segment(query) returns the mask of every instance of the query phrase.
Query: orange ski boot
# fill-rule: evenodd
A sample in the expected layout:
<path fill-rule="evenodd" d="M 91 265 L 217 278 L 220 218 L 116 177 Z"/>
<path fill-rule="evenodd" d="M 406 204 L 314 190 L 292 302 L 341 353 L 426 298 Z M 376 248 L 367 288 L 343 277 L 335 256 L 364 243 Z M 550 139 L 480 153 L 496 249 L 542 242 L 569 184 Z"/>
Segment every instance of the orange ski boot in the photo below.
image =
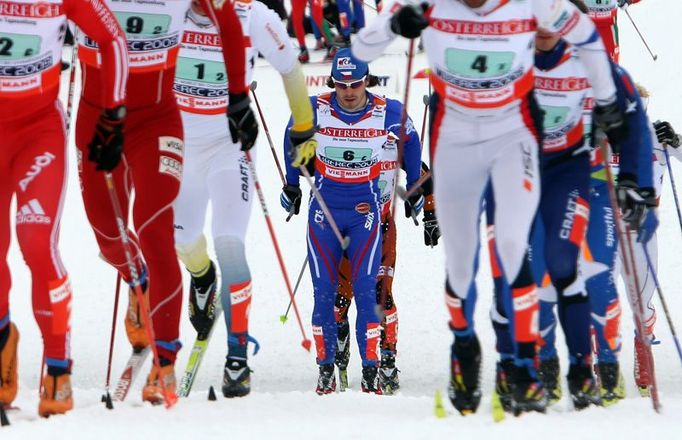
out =
<path fill-rule="evenodd" d="M 125 326 L 128 339 L 135 350 L 141 350 L 148 346 L 149 346 L 149 339 L 144 324 L 141 313 L 141 308 L 135 291 L 132 287 L 129 291 L 129 302 L 125 320 Z M 146 284 L 143 284 L 143 292 L 148 311 L 149 303 L 149 297 Z"/>
<path fill-rule="evenodd" d="M 148 401 L 155 405 L 164 403 L 164 391 L 174 397 L 177 386 L 173 363 L 162 366 L 160 369 L 160 375 L 156 365 L 153 365 L 145 386 L 142 391 L 142 395 L 143 401 Z M 163 381 L 163 386 L 161 381 Z"/>
<path fill-rule="evenodd" d="M 60 369 L 59 373 L 55 374 L 51 371 L 51 367 L 48 367 L 48 371 L 43 380 L 43 387 L 38 408 L 38 412 L 41 417 L 48 417 L 54 414 L 63 414 L 73 408 L 73 403 L 72 390 L 70 380 L 70 373 Z"/>
<path fill-rule="evenodd" d="M 17 395 L 17 374 L 18 368 L 17 349 L 19 338 L 19 333 L 13 322 L 8 323 L 9 333 L 3 347 L 0 351 L 0 405 L 9 406 Z"/>

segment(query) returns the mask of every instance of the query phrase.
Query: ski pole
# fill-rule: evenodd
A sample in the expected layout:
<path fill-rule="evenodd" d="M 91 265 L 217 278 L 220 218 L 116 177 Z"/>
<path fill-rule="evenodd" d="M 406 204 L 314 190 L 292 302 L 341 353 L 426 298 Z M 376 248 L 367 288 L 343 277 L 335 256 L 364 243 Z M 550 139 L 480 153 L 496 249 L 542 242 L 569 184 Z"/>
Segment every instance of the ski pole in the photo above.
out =
<path fill-rule="evenodd" d="M 606 175 L 606 180 L 609 197 L 614 217 L 614 221 L 618 238 L 621 248 L 621 259 L 626 276 L 626 286 L 629 300 L 633 313 L 637 335 L 645 348 L 644 367 L 651 375 L 651 391 L 650 395 L 653 407 L 656 412 L 660 412 L 660 406 L 654 368 L 651 346 L 645 337 L 645 329 L 643 319 L 644 313 L 638 277 L 635 268 L 635 261 L 630 230 L 628 226 L 624 225 L 617 201 L 613 177 L 609 162 L 610 154 L 608 144 L 605 140 L 600 147 L 602 151 L 602 159 Z"/>
<path fill-rule="evenodd" d="M 71 60 L 71 65 L 69 81 L 67 104 L 66 113 L 66 137 L 67 137 L 66 141 L 68 144 L 68 139 L 70 131 L 71 121 L 73 106 L 73 102 L 75 91 L 75 76 L 77 64 L 78 40 L 78 29 L 77 26 L 74 30 L 74 44 L 72 49 Z"/>
<path fill-rule="evenodd" d="M 667 168 L 669 173 L 673 194 L 677 212 L 678 221 L 682 232 L 682 215 L 676 187 L 672 168 L 670 162 L 670 157 L 667 146 L 664 146 L 663 150 L 665 155 Z"/>
<path fill-rule="evenodd" d="M 308 262 L 307 255 L 306 256 L 303 265 L 299 273 L 296 283 L 294 287 L 293 296 L 295 297 L 297 292 Z M 284 325 L 288 319 L 288 315 L 292 304 L 291 300 L 287 307 L 286 311 L 284 315 L 280 315 L 280 320 Z"/>
<path fill-rule="evenodd" d="M 158 351 L 155 341 L 154 331 L 152 321 L 151 314 L 144 297 L 137 268 L 133 259 L 130 242 L 126 229 L 126 225 L 120 204 L 117 195 L 113 178 L 111 172 L 105 172 L 104 175 L 107 188 L 118 229 L 128 268 L 131 275 L 132 286 L 136 295 L 143 321 L 153 354 L 153 362 L 160 375 L 161 369 Z M 166 386 L 165 381 L 159 378 L 159 382 L 161 386 L 166 408 L 172 407 L 177 401 L 177 396 L 174 389 L 170 389 Z"/>
<path fill-rule="evenodd" d="M 653 60 L 656 61 L 658 56 L 654 54 L 643 35 L 640 31 L 638 27 L 629 13 L 627 6 L 625 6 L 621 8 L 625 13 L 645 46 Z"/>
<path fill-rule="evenodd" d="M 252 176 L 266 223 L 285 283 L 300 329 L 303 339 L 301 345 L 308 351 L 310 351 L 311 345 L 311 341 L 307 338 L 297 305 L 293 293 L 287 272 L 285 267 L 272 222 L 268 212 L 262 189 L 256 173 L 255 167 L 252 161 L 248 149 L 244 154 Z"/>
<path fill-rule="evenodd" d="M 116 284 L 114 302 L 109 349 L 107 368 L 105 387 L 105 395 L 103 396 L 103 400 L 107 409 L 113 409 L 113 405 L 110 393 L 110 382 L 112 366 L 114 344 L 119 300 L 121 279 L 120 273 L 117 272 Z"/>
<path fill-rule="evenodd" d="M 680 344 L 666 301 L 663 295 L 662 289 L 655 270 L 647 247 L 645 243 L 641 243 L 646 257 L 648 267 L 656 286 L 656 289 L 666 317 L 680 360 L 682 363 L 682 347 Z"/>

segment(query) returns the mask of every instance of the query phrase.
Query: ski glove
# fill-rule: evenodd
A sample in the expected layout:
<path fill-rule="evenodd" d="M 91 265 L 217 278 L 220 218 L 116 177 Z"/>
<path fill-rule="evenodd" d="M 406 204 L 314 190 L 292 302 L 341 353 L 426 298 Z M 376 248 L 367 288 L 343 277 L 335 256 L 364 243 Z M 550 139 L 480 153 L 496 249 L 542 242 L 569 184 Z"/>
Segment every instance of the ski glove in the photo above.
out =
<path fill-rule="evenodd" d="M 655 191 L 651 188 L 639 188 L 633 176 L 621 175 L 618 179 L 618 184 L 616 188 L 617 203 L 622 213 L 622 218 L 628 225 L 630 229 L 638 231 L 644 220 L 648 210 L 656 206 Z"/>
<path fill-rule="evenodd" d="M 429 6 L 425 3 L 421 5 L 406 5 L 397 10 L 392 16 L 390 20 L 390 28 L 393 33 L 400 35 L 406 38 L 413 39 L 419 37 L 423 29 L 425 29 L 429 24 L 428 18 L 424 16 L 424 13 Z"/>
<path fill-rule="evenodd" d="M 314 136 L 317 131 L 318 127 L 313 127 L 302 132 L 290 130 L 289 137 L 291 144 L 291 148 L 289 153 L 292 161 L 292 165 L 297 168 L 301 166 L 305 166 L 311 176 L 314 174 L 315 166 L 315 160 L 317 145 L 317 141 Z"/>
<path fill-rule="evenodd" d="M 93 138 L 88 146 L 89 152 L 88 159 L 97 164 L 96 169 L 99 171 L 111 172 L 120 162 L 123 150 L 123 144 L 124 138 L 123 131 L 126 112 L 125 106 L 120 106 L 113 109 L 105 109 L 101 114 L 95 126 Z"/>
<path fill-rule="evenodd" d="M 435 211 L 431 210 L 425 210 L 423 219 L 424 229 L 424 241 L 426 246 L 436 246 L 441 235 L 438 223 L 435 215 Z"/>
<path fill-rule="evenodd" d="M 229 93 L 229 99 L 227 115 L 231 137 L 233 143 L 241 143 L 241 151 L 249 151 L 254 145 L 258 134 L 258 126 L 254 115 L 250 105 L 250 99 L 246 93 L 236 94 Z"/>
<path fill-rule="evenodd" d="M 622 8 L 623 7 L 624 7 L 633 3 L 633 1 L 631 0 L 618 0 L 618 6 Z"/>
<path fill-rule="evenodd" d="M 404 201 L 405 213 L 406 218 L 410 218 L 414 215 L 415 217 L 423 210 L 424 204 L 423 190 L 420 188 L 412 195 L 408 199 Z"/>
<path fill-rule="evenodd" d="M 292 213 L 298 215 L 300 211 L 301 199 L 302 193 L 300 188 L 301 187 L 287 184 L 283 188 L 282 192 L 280 196 L 280 204 L 288 213 Z"/>
<path fill-rule="evenodd" d="M 653 124 L 655 129 L 658 142 L 661 144 L 665 144 L 670 146 L 674 148 L 679 148 L 682 143 L 682 136 L 678 135 L 669 122 L 665 121 L 657 121 Z"/>
<path fill-rule="evenodd" d="M 615 153 L 619 152 L 619 145 L 625 138 L 627 134 L 627 125 L 623 114 L 618 106 L 617 101 L 612 103 L 604 105 L 596 105 L 594 109 L 594 120 L 596 124 L 607 136 L 610 144 Z"/>

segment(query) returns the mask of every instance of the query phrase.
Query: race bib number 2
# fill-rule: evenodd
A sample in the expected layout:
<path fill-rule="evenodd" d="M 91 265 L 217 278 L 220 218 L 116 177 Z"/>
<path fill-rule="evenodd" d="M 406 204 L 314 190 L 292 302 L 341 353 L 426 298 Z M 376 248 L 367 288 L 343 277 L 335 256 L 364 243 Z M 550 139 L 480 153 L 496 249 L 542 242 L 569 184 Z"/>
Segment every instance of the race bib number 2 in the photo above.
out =
<path fill-rule="evenodd" d="M 41 36 L 6 33 L 0 33 L 0 60 L 17 60 L 34 56 L 39 53 L 41 44 Z"/>

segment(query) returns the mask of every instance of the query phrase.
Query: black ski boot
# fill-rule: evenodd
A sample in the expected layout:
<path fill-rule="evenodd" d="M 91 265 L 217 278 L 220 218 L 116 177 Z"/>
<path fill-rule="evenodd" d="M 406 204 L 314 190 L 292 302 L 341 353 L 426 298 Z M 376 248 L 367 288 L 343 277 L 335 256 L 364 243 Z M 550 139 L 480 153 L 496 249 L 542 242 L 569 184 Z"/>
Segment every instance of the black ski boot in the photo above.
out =
<path fill-rule="evenodd" d="M 250 392 L 250 371 L 246 359 L 234 358 L 228 357 L 225 366 L 224 371 L 222 391 L 224 397 L 229 398 L 247 396 Z"/>
<path fill-rule="evenodd" d="M 581 362 L 570 365 L 568 376 L 567 375 L 569 390 L 574 406 L 576 410 L 581 410 L 591 405 L 601 405 L 600 391 L 593 375 L 591 367 Z"/>
<path fill-rule="evenodd" d="M 495 390 L 499 397 L 502 406 L 505 412 L 511 412 L 512 408 L 512 386 L 511 382 L 513 375 L 515 366 L 513 360 L 508 359 L 497 362 L 496 369 Z"/>
<path fill-rule="evenodd" d="M 547 405 L 547 394 L 543 383 L 539 378 L 535 368 L 530 365 L 519 366 L 515 364 L 514 373 L 512 379 L 512 400 L 511 404 L 514 415 L 518 416 L 525 412 L 535 411 L 545 413 Z"/>
<path fill-rule="evenodd" d="M 462 415 L 466 415 L 474 413 L 480 404 L 481 394 L 479 382 L 480 377 L 481 357 L 480 345 L 476 335 L 471 336 L 473 337 L 467 338 L 463 343 L 462 338 L 456 338 L 451 348 L 451 377 L 448 391 L 449 397 L 453 405 Z"/>
<path fill-rule="evenodd" d="M 560 377 L 560 366 L 558 357 L 554 357 L 540 361 L 539 376 L 540 379 L 543 383 L 547 394 L 549 406 L 553 405 L 559 401 L 562 397 L 562 391 Z"/>
<path fill-rule="evenodd" d="M 382 390 L 381 385 L 379 381 L 379 377 L 378 368 L 375 366 L 368 367 L 363 367 L 362 371 L 362 375 L 361 388 L 362 392 L 367 393 L 382 394 Z"/>
<path fill-rule="evenodd" d="M 325 365 L 319 365 L 319 375 L 317 383 L 316 393 L 319 395 L 329 394 L 333 393 L 336 389 L 336 381 L 334 373 L 334 364 L 329 364 Z"/>
<path fill-rule="evenodd" d="M 192 276 L 190 285 L 189 316 L 191 323 L 198 334 L 198 340 L 206 339 L 212 327 L 216 317 L 216 297 L 217 283 L 215 267 L 212 261 L 208 271 L 200 277 L 196 277 Z"/>
<path fill-rule="evenodd" d="M 379 381 L 383 394 L 391 395 L 400 389 L 398 370 L 395 365 L 395 353 L 390 351 L 382 352 L 382 359 L 379 371 Z"/>
<path fill-rule="evenodd" d="M 611 363 L 603 362 L 599 362 L 597 365 L 598 375 L 600 382 L 600 393 L 603 406 L 609 406 L 614 404 L 625 397 L 625 390 L 623 377 L 619 370 L 619 366 L 618 362 Z"/>
<path fill-rule="evenodd" d="M 341 392 L 344 392 L 348 387 L 347 369 L 350 357 L 350 332 L 349 323 L 347 319 L 337 322 L 338 331 L 337 336 L 337 346 L 334 363 L 339 368 L 339 387 Z"/>

